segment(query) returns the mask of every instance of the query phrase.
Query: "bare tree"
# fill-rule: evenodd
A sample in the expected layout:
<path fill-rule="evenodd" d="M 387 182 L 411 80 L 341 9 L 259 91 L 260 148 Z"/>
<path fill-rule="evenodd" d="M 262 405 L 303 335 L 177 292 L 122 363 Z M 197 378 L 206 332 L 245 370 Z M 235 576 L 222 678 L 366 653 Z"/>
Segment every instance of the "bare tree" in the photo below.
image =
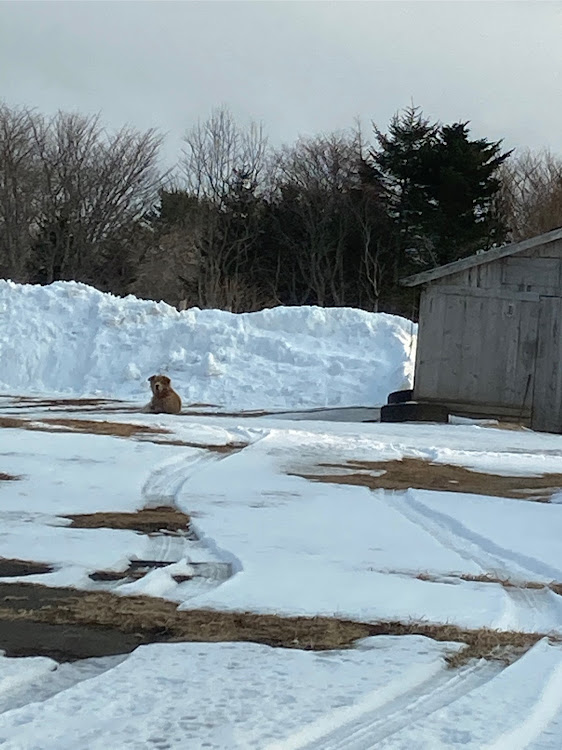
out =
<path fill-rule="evenodd" d="M 183 202 L 183 221 L 176 223 L 164 223 L 162 227 L 158 221 L 153 228 L 152 240 L 139 266 L 138 276 L 131 289 L 136 294 L 143 297 L 160 299 L 177 306 L 181 300 L 187 300 L 187 306 L 198 305 L 198 286 L 197 281 L 201 264 L 199 236 L 200 232 L 199 221 L 188 202 Z M 162 200 L 166 200 L 169 194 L 163 194 Z"/>
<path fill-rule="evenodd" d="M 367 161 L 369 145 L 364 142 L 360 121 L 356 119 L 353 141 L 355 148 L 355 160 L 357 167 L 357 179 L 351 183 L 350 200 L 350 207 L 359 240 L 359 265 L 357 277 L 358 293 L 357 301 L 362 307 L 377 312 L 384 278 L 388 263 L 388 250 L 392 233 L 388 212 L 388 196 L 380 173 L 375 166 Z"/>
<path fill-rule="evenodd" d="M 161 139 L 152 129 L 142 133 L 126 127 L 113 134 L 107 134 L 98 118 L 60 112 L 51 120 L 40 118 L 34 121 L 34 143 L 41 170 L 42 193 L 40 210 L 41 236 L 37 246 L 43 267 L 44 281 L 49 282 L 57 278 L 91 278 L 102 262 L 104 243 L 140 217 L 155 202 L 161 182 L 157 167 Z"/>
<path fill-rule="evenodd" d="M 184 231 L 190 234 L 187 244 L 197 247 L 200 260 L 197 278 L 197 304 L 202 307 L 225 307 L 236 309 L 248 295 L 248 285 L 246 279 L 249 254 L 259 234 L 257 211 L 261 199 L 268 188 L 268 143 L 262 126 L 252 122 L 245 128 L 239 125 L 227 108 L 222 107 L 213 111 L 206 121 L 200 122 L 185 134 L 183 156 L 180 164 L 184 187 L 188 194 L 197 200 L 189 224 Z"/>
<path fill-rule="evenodd" d="M 499 209 L 506 217 L 510 230 L 511 239 L 515 242 L 562 226 L 562 157 L 552 154 L 548 149 L 535 153 L 527 149 L 501 165 L 501 190 L 499 200 Z"/>
<path fill-rule="evenodd" d="M 353 136 L 346 133 L 334 133 L 329 135 L 299 140 L 294 147 L 286 147 L 277 152 L 276 165 L 276 181 L 278 200 L 285 204 L 294 217 L 285 220 L 282 229 L 286 243 L 291 247 L 294 261 L 293 284 L 296 303 L 304 303 L 311 297 L 320 305 L 328 304 L 343 305 L 346 300 L 346 243 L 351 217 L 347 193 L 357 179 L 357 145 Z"/>
<path fill-rule="evenodd" d="M 33 133 L 35 115 L 32 111 L 25 108 L 10 109 L 7 105 L 0 103 L 0 273 L 18 281 L 25 281 L 25 269 L 28 258 L 33 231 L 37 228 L 40 194 L 40 185 Z"/>
<path fill-rule="evenodd" d="M 240 126 L 226 106 L 214 109 L 206 121 L 200 122 L 186 133 L 184 140 L 185 145 L 180 165 L 186 189 L 192 195 L 198 198 L 207 200 L 222 208 L 240 179 L 257 192 L 263 190 L 265 186 L 268 149 L 268 142 L 263 126 L 252 121 L 246 128 Z"/>

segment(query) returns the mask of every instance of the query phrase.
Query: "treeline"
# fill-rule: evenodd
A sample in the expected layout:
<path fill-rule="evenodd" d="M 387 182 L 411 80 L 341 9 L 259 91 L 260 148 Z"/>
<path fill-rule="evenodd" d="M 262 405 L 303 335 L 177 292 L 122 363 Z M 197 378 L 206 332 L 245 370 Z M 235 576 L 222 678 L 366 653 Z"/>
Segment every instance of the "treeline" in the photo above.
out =
<path fill-rule="evenodd" d="M 293 145 L 272 149 L 261 125 L 239 126 L 227 109 L 219 109 L 186 133 L 183 152 L 175 171 L 163 174 L 160 165 L 161 137 L 154 131 L 141 132 L 129 127 L 110 134 L 97 117 L 60 113 L 49 119 L 34 111 L 0 104 L 0 276 L 22 282 L 49 283 L 58 279 L 83 281 L 116 294 L 130 293 L 183 306 L 216 307 L 240 312 L 275 305 L 353 306 L 413 315 L 411 291 L 399 287 L 399 278 L 513 240 L 521 239 L 562 225 L 562 159 L 548 152 L 515 154 L 502 150 L 502 143 L 472 137 L 468 123 L 433 123 L 414 106 L 397 113 L 384 131 L 375 126 L 368 138 L 359 129 L 300 139 Z"/>

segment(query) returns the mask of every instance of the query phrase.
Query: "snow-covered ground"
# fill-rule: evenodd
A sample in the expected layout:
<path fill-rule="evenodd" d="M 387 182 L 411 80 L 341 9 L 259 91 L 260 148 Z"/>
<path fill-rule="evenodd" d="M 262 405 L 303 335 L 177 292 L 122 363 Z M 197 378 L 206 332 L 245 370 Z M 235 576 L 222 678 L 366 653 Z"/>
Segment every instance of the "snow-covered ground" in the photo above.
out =
<path fill-rule="evenodd" d="M 125 422 L 169 429 L 168 444 L 91 434 L 0 428 L 0 471 L 21 476 L 17 481 L 0 482 L 0 556 L 51 563 L 55 570 L 19 580 L 165 597 L 178 602 L 179 607 L 345 617 L 363 621 L 400 620 L 562 635 L 562 598 L 549 588 L 524 588 L 458 578 L 486 576 L 536 584 L 562 581 L 562 504 L 423 490 L 396 492 L 308 481 L 295 474 L 320 473 L 348 461 L 378 461 L 412 457 L 500 474 L 532 475 L 562 472 L 562 437 L 466 424 L 432 425 L 359 424 L 267 417 L 159 416 L 123 412 L 74 411 L 0 397 L 0 415 L 36 420 L 54 416 Z M 449 750 L 559 750 L 562 746 L 562 646 L 545 638 L 513 663 L 479 660 L 451 670 L 442 657 L 462 647 L 457 643 L 438 643 L 421 636 L 376 636 L 344 651 L 312 652 L 245 643 L 143 645 L 129 655 L 59 665 L 45 657 L 0 658 L 0 747 L 10 750 L 70 750 L 76 748 L 182 750 L 255 748 L 259 750 Z M 208 312 L 209 322 L 190 326 L 194 340 L 200 324 L 208 345 L 220 337 L 236 377 L 199 374 L 197 401 L 212 389 L 220 406 L 296 408 L 295 391 L 274 395 L 275 387 L 297 381 L 307 406 L 367 403 L 357 374 L 335 387 L 324 368 L 328 346 L 332 354 L 366 363 L 372 394 L 401 386 L 388 368 L 373 369 L 373 355 L 403 376 L 410 366 L 406 323 L 395 317 L 307 309 L 269 312 L 277 343 L 285 341 L 285 352 L 309 348 L 317 363 L 304 369 L 271 358 L 260 365 L 276 372 L 270 386 L 256 374 L 258 330 L 268 315 L 247 316 L 246 337 L 240 338 L 236 316 Z M 108 298 L 78 285 L 58 285 L 46 290 L 5 286 L 19 308 L 19 337 L 34 342 L 4 377 L 11 393 L 17 390 L 17 374 L 27 374 L 20 391 L 56 391 L 52 373 L 78 359 L 63 388 L 73 394 L 94 392 L 134 399 L 140 384 L 117 375 L 114 393 L 106 367 L 124 368 L 126 360 L 156 371 L 180 328 L 205 313 L 177 313 L 167 307 L 150 318 L 151 303 Z M 166 504 L 191 514 L 197 537 L 146 535 L 124 530 L 71 528 L 65 514 L 131 510 Z M 170 562 L 137 581 L 93 582 L 88 574 L 96 570 L 123 570 L 134 559 Z M 59 326 L 71 326 L 95 318 L 91 360 L 84 359 L 77 343 L 63 351 Z M 230 565 L 231 577 L 176 582 L 172 575 L 198 562 Z M 140 351 L 140 332 L 151 327 L 171 335 L 152 360 Z M 51 293 L 53 308 L 45 308 L 46 332 L 42 332 L 39 314 L 26 324 L 29 296 Z M 100 311 L 108 306 L 127 320 L 114 328 L 100 324 Z M 353 328 L 363 320 L 370 333 L 353 339 Z M 235 445 L 231 453 L 208 451 L 207 445 Z M 236 382 L 257 388 L 236 395 Z M 381 349 L 374 354 L 368 343 L 379 336 Z M 321 395 L 312 373 L 323 378 Z M 169 370 L 180 385 L 182 371 Z M 310 326 L 324 316 L 314 336 Z M 280 316 L 285 314 L 287 330 L 281 331 Z M 229 385 L 212 385 L 219 376 Z"/>
<path fill-rule="evenodd" d="M 174 438 L 201 445 L 233 443 L 247 446 L 228 455 L 201 449 L 80 434 L 55 434 L 3 429 L 0 436 L 9 447 L 0 468 L 23 477 L 2 487 L 0 555 L 27 560 L 33 538 L 33 559 L 57 566 L 53 573 L 24 577 L 43 584 L 99 588 L 87 576 L 93 570 L 123 570 L 129 558 L 230 563 L 236 575 L 205 592 L 171 578 L 177 569 L 157 569 L 135 583 L 111 584 L 115 591 L 165 596 L 187 606 L 300 615 L 333 615 L 361 620 L 427 620 L 438 623 L 453 622 L 464 627 L 487 627 L 534 632 L 562 631 L 562 598 L 548 590 L 527 590 L 524 598 L 503 586 L 480 582 L 423 581 L 415 577 L 420 571 L 438 577 L 466 574 L 539 582 L 562 581 L 562 557 L 558 546 L 562 533 L 562 504 L 419 490 L 396 493 L 347 485 L 312 482 L 291 474 L 313 472 L 320 463 L 417 457 L 500 472 L 511 469 L 526 474 L 557 471 L 562 466 L 562 437 L 467 426 L 440 425 L 338 424 L 253 418 L 238 424 L 235 418 L 201 417 L 182 422 L 171 417 L 145 417 L 145 423 L 172 428 Z M 109 510 L 126 511 L 165 504 L 172 505 L 190 514 L 200 541 L 153 538 L 122 530 L 68 528 L 61 515 Z M 548 456 L 540 451 L 546 440 L 552 449 Z"/>

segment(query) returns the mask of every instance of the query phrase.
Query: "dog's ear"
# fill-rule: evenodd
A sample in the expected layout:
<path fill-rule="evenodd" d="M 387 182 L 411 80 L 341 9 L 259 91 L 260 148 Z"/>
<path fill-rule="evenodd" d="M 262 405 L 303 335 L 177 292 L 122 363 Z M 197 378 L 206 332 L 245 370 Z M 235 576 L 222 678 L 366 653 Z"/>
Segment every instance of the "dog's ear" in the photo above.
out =
<path fill-rule="evenodd" d="M 165 385 L 169 385 L 171 384 L 171 380 L 170 378 L 166 376 L 162 376 L 161 380 Z"/>
<path fill-rule="evenodd" d="M 147 380 L 149 381 L 147 382 L 152 382 L 156 376 L 152 375 L 154 376 L 150 376 Z"/>

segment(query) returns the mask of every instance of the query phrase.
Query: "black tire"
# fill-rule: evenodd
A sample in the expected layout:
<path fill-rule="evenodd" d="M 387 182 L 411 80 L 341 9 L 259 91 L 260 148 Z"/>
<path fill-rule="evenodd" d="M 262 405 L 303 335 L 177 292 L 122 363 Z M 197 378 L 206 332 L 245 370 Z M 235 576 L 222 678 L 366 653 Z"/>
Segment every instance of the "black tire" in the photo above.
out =
<path fill-rule="evenodd" d="M 381 422 L 432 422 L 447 423 L 449 414 L 446 407 L 439 404 L 435 404 L 412 402 L 385 405 L 381 409 Z"/>
<path fill-rule="evenodd" d="M 393 392 L 389 393 L 387 400 L 387 404 L 397 404 L 412 401 L 413 397 L 413 389 L 409 389 L 405 390 L 400 390 Z"/>

